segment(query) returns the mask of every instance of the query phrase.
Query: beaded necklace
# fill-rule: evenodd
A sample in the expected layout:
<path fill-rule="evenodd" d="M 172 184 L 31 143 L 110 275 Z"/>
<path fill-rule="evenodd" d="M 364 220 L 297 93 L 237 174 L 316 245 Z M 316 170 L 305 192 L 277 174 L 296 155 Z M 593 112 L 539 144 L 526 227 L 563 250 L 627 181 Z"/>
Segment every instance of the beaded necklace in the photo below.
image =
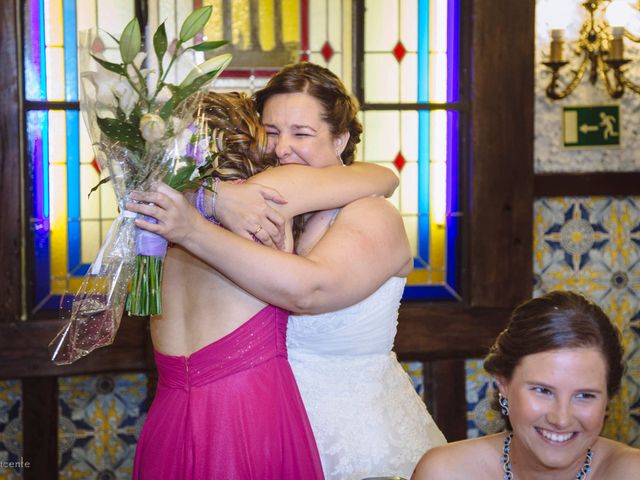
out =
<path fill-rule="evenodd" d="M 502 463 L 504 473 L 503 480 L 515 480 L 515 477 L 512 471 L 512 464 L 510 460 L 510 449 L 513 436 L 512 432 L 507 434 L 504 440 Z M 588 449 L 584 463 L 576 475 L 575 480 L 584 480 L 587 476 L 591 469 L 593 453 L 591 449 Z"/>

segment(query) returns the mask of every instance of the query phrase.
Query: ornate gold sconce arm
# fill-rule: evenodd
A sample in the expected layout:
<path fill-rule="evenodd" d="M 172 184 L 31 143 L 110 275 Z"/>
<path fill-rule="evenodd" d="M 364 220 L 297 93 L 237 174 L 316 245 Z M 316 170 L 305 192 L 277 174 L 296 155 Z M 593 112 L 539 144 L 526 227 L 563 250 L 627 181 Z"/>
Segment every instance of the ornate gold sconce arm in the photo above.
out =
<path fill-rule="evenodd" d="M 543 62 L 543 64 L 551 69 L 552 76 L 546 88 L 546 95 L 553 100 L 558 100 L 564 98 L 573 92 L 582 79 L 585 73 L 589 63 L 589 57 L 586 51 L 585 53 L 582 62 L 578 69 L 573 71 L 573 77 L 564 89 L 560 91 L 558 89 L 559 87 L 560 69 L 570 62 L 565 61 L 555 62 Z"/>

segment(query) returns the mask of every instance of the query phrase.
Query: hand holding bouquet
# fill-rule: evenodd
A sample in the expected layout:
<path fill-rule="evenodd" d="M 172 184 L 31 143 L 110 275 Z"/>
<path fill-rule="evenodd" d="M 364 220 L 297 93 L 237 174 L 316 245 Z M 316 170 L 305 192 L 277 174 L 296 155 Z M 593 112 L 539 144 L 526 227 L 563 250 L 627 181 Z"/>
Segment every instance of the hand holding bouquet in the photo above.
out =
<path fill-rule="evenodd" d="M 163 181 L 178 190 L 199 185 L 213 158 L 209 148 L 210 134 L 199 112 L 199 104 L 203 88 L 215 79 L 231 60 L 231 55 L 220 55 L 206 61 L 192 69 L 179 84 L 169 83 L 168 75 L 180 57 L 188 51 L 201 52 L 213 50 L 227 42 L 204 42 L 185 47 L 207 23 L 211 14 L 211 6 L 195 10 L 184 22 L 174 48 L 169 52 L 165 27 L 162 23 L 153 35 L 153 49 L 158 67 L 154 69 L 142 68 L 145 57 L 138 20 L 134 18 L 124 29 L 119 40 L 109 35 L 118 44 L 121 62 L 111 62 L 99 56 L 105 46 L 98 35 L 85 36 L 88 48 L 81 51 L 97 62 L 98 71 L 86 71 L 81 74 L 81 107 L 98 162 L 110 174 L 93 189 L 108 181 L 113 185 L 120 213 L 114 221 L 98 254 L 88 271 L 79 290 L 70 300 L 70 317 L 51 343 L 53 362 L 60 364 L 71 363 L 99 347 L 111 344 L 118 329 L 125 305 L 130 315 L 152 315 L 161 313 L 161 298 L 162 262 L 166 252 L 166 241 L 157 235 L 136 229 L 133 221 L 136 215 L 124 209 L 133 190 L 147 190 L 153 183 Z"/>

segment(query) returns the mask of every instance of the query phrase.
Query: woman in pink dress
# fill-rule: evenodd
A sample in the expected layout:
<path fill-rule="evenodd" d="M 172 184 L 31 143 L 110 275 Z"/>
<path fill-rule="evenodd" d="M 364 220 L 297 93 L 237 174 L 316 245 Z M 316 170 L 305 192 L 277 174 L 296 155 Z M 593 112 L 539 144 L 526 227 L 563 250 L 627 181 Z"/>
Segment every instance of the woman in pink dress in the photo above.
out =
<path fill-rule="evenodd" d="M 182 247 L 175 245 L 166 256 L 163 284 L 163 315 L 151 318 L 151 331 L 159 377 L 157 392 L 140 437 L 134 465 L 134 479 L 323 479 L 322 469 L 312 431 L 287 358 L 286 347 L 286 325 L 288 312 L 257 299 Z M 253 103 L 242 94 L 211 94 L 207 100 L 208 123 L 216 132 L 220 166 L 214 175 L 221 180 L 248 179 L 245 185 L 234 187 L 257 197 L 266 196 L 277 199 L 275 192 L 260 185 L 264 179 L 288 200 L 277 209 L 285 222 L 283 250 L 293 251 L 293 218 L 305 212 L 337 207 L 355 199 L 378 193 L 390 194 L 397 186 L 397 178 L 385 168 L 362 164 L 345 169 L 338 167 L 315 169 L 297 165 L 266 169 L 276 164 L 275 157 L 267 153 L 267 137 L 255 114 Z M 269 218 L 273 219 L 273 212 L 268 211 L 256 221 L 255 236 L 267 244 L 276 231 L 266 232 Z M 332 149 L 315 152 L 319 156 L 333 156 L 345 147 L 344 139 L 336 137 Z M 129 204 L 130 210 L 151 213 L 147 204 Z M 213 205 L 209 200 L 201 207 L 205 215 L 213 215 Z M 208 223 L 194 211 L 194 229 Z"/>

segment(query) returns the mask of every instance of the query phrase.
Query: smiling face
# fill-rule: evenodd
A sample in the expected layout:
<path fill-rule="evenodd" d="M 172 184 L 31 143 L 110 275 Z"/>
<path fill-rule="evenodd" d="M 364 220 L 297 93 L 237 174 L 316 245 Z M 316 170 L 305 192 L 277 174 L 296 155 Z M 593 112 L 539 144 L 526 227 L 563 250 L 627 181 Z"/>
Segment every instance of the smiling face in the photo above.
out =
<path fill-rule="evenodd" d="M 274 150 L 281 164 L 301 164 L 316 167 L 322 167 L 339 164 L 338 155 L 343 151 L 349 134 L 346 132 L 336 137 L 331 134 L 330 126 L 322 117 L 323 107 L 317 99 L 305 92 L 279 94 L 271 96 L 266 102 L 262 114 L 262 122 L 267 133 L 270 148 Z"/>
<path fill-rule="evenodd" d="M 499 391 L 509 400 L 509 416 L 514 432 L 512 455 L 515 470 L 518 465 L 539 471 L 554 470 L 567 470 L 568 476 L 575 475 L 584 461 L 586 452 L 595 442 L 602 428 L 607 401 L 607 365 L 601 352 L 595 348 L 571 348 L 526 355 L 515 369 L 510 380 L 498 379 Z"/>

